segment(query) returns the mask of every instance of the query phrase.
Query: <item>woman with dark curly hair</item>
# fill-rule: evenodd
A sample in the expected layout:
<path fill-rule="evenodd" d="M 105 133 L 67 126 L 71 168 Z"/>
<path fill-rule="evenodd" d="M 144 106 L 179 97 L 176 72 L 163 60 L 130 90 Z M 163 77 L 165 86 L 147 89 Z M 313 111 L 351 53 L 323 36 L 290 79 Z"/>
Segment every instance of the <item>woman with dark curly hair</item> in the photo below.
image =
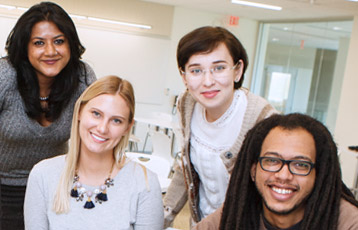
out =
<path fill-rule="evenodd" d="M 43 159 L 67 152 L 68 146 L 67 142 L 70 136 L 71 119 L 75 102 L 80 95 L 96 78 L 92 69 L 86 64 L 80 60 L 85 49 L 80 42 L 75 26 L 68 14 L 59 6 L 50 2 L 43 2 L 33 6 L 20 17 L 8 37 L 6 44 L 7 56 L 0 59 L 0 164 L 2 215 L 1 224 L 8 229 L 23 229 L 23 206 L 24 196 L 28 175 L 33 165 Z"/>

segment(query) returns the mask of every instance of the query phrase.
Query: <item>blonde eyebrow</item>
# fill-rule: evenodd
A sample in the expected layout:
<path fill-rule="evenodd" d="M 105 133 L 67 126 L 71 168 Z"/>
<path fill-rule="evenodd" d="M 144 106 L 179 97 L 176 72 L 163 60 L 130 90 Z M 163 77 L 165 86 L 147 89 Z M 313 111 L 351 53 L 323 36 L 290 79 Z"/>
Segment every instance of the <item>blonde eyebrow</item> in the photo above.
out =
<path fill-rule="evenodd" d="M 111 116 L 111 118 L 118 118 L 124 120 L 129 120 L 127 118 L 121 115 L 113 115 L 115 116 Z M 103 113 L 103 111 L 95 107 L 92 107 L 88 110 L 92 111 L 95 110 L 93 111 L 97 111 L 101 113 L 102 115 Z"/>

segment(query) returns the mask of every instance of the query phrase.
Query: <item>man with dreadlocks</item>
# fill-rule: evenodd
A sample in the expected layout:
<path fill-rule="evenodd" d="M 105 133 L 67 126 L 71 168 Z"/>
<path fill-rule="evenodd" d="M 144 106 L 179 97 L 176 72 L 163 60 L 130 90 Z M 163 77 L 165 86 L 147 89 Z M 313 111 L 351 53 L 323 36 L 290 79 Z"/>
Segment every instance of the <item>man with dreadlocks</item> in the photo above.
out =
<path fill-rule="evenodd" d="M 257 124 L 248 132 L 241 149 L 231 177 L 224 204 L 221 208 L 196 225 L 195 229 L 216 229 L 269 230 L 276 229 L 303 230 L 312 229 L 337 230 L 358 229 L 358 203 L 341 179 L 341 172 L 337 152 L 337 148 L 330 133 L 325 126 L 318 121 L 306 115 L 300 114 L 290 114 L 288 115 L 275 115 Z"/>

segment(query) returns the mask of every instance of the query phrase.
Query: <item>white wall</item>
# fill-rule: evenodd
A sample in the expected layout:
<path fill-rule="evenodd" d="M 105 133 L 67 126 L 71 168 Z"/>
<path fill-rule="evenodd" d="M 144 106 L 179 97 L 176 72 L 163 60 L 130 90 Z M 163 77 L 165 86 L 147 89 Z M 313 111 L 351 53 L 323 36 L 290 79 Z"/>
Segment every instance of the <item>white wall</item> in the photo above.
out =
<path fill-rule="evenodd" d="M 10 17 L 1 17 L 0 15 L 0 56 L 2 57 L 6 56 L 5 46 L 6 40 L 10 32 L 14 26 L 16 22 L 16 21 L 14 18 Z"/>
<path fill-rule="evenodd" d="M 331 91 L 328 108 L 326 121 L 326 125 L 328 126 L 331 132 L 335 132 L 334 131 L 336 125 L 337 113 L 338 110 L 340 97 L 342 89 L 342 85 L 344 77 L 345 67 L 345 63 L 346 63 L 349 46 L 349 44 L 350 38 L 341 38 L 339 42 L 339 49 L 338 49 L 333 79 Z"/>
<path fill-rule="evenodd" d="M 164 83 L 166 75 L 169 56 L 168 50 L 170 46 L 170 40 L 161 38 L 156 38 L 130 34 L 121 33 L 117 31 L 111 31 L 88 28 L 78 26 L 77 29 L 80 37 L 87 50 L 83 56 L 83 60 L 90 64 L 95 71 L 98 77 L 102 77 L 108 75 L 117 75 L 130 81 L 134 87 L 137 103 L 159 105 L 163 103 L 163 96 Z"/>
<path fill-rule="evenodd" d="M 358 14 L 354 19 L 350 42 L 345 69 L 345 70 L 337 116 L 335 131 L 334 133 L 335 139 L 342 153 L 342 158 L 343 178 L 347 185 L 351 186 L 353 182 L 353 176 L 355 172 L 356 162 L 350 155 L 349 150 L 348 152 L 347 146 L 354 145 L 358 145 L 358 105 L 357 101 L 358 97 L 358 30 Z"/>

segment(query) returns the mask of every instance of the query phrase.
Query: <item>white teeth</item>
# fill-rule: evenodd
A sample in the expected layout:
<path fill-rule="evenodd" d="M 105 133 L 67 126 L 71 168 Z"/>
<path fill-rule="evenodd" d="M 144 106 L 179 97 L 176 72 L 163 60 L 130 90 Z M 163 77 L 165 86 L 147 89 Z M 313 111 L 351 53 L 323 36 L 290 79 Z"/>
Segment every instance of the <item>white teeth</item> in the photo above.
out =
<path fill-rule="evenodd" d="M 292 192 L 292 190 L 285 189 L 275 188 L 277 187 L 272 187 L 272 190 L 280 194 L 291 194 Z"/>
<path fill-rule="evenodd" d="M 93 134 L 91 134 L 92 136 L 93 137 L 97 140 L 101 141 L 105 141 L 107 139 L 101 138 Z"/>

